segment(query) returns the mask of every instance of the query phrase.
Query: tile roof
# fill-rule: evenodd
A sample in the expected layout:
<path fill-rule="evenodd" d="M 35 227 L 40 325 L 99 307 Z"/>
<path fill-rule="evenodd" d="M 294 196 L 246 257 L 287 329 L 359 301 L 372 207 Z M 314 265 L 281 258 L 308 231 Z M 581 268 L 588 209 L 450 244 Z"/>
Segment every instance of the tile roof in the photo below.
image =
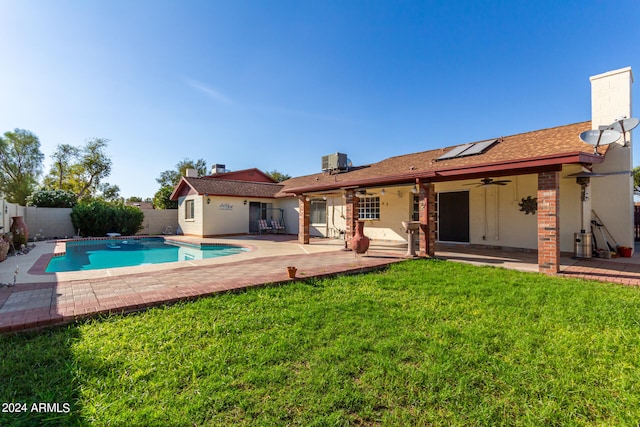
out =
<path fill-rule="evenodd" d="M 184 177 L 174 191 L 175 199 L 180 192 L 181 187 L 188 186 L 199 194 L 208 194 L 214 196 L 228 196 L 247 197 L 274 198 L 278 192 L 283 189 L 283 185 L 272 183 L 252 182 L 231 180 Z"/>
<path fill-rule="evenodd" d="M 601 162 L 602 159 L 592 155 L 594 147 L 580 141 L 579 136 L 581 132 L 591 129 L 591 121 L 534 131 L 500 138 L 498 142 L 481 154 L 439 161 L 435 160 L 456 146 L 392 157 L 370 165 L 353 168 L 349 171 L 333 174 L 327 172 L 292 178 L 281 183 L 285 186 L 279 197 L 285 196 L 286 192 L 293 189 L 297 192 L 318 189 L 337 188 L 368 180 L 400 179 L 405 174 L 409 179 L 422 175 L 442 173 L 446 172 L 460 176 L 481 165 L 491 165 L 495 169 L 501 168 L 506 171 L 515 169 L 517 164 L 536 161 L 541 164 L 552 164 L 564 161 L 560 158 L 571 156 L 595 163 Z M 606 147 L 599 147 L 599 153 L 606 153 Z"/>

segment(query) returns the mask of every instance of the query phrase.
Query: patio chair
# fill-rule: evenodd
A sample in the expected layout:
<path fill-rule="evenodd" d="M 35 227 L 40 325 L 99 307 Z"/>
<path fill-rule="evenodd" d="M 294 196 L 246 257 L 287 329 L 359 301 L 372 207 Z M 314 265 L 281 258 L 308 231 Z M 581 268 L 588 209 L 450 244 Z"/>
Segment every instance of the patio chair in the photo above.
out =
<path fill-rule="evenodd" d="M 286 228 L 277 221 L 272 219 L 271 224 L 274 231 L 274 232 L 279 233 L 284 233 L 286 229 Z"/>
<path fill-rule="evenodd" d="M 268 225 L 267 221 L 262 219 L 260 220 L 258 220 L 259 230 L 260 235 L 262 235 L 263 231 L 268 232 L 272 230 L 272 227 Z"/>

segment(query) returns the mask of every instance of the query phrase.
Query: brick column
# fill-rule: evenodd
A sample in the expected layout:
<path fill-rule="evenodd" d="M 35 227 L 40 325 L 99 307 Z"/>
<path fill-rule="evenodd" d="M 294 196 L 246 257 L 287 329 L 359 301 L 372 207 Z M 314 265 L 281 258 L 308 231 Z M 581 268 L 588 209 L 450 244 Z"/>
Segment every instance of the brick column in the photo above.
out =
<path fill-rule="evenodd" d="M 560 219 L 559 214 L 559 187 L 560 177 L 559 172 L 542 172 L 538 174 L 537 210 L 538 222 L 537 232 L 538 234 L 538 258 L 539 272 L 547 274 L 557 274 L 560 270 L 560 246 L 559 223 Z"/>
<path fill-rule="evenodd" d="M 299 243 L 304 244 L 309 244 L 310 232 L 310 201 L 308 201 L 306 196 L 302 195 L 298 196 L 299 210 L 299 230 L 298 237 Z"/>
<path fill-rule="evenodd" d="M 356 229 L 356 222 L 358 221 L 359 209 L 359 199 L 355 194 L 355 190 L 346 190 L 346 240 L 348 241 L 355 235 Z"/>
<path fill-rule="evenodd" d="M 425 257 L 431 257 L 435 256 L 435 242 L 436 238 L 435 219 L 435 187 L 433 183 L 427 182 L 418 182 L 419 196 L 419 219 L 420 223 L 419 240 L 419 255 Z"/>

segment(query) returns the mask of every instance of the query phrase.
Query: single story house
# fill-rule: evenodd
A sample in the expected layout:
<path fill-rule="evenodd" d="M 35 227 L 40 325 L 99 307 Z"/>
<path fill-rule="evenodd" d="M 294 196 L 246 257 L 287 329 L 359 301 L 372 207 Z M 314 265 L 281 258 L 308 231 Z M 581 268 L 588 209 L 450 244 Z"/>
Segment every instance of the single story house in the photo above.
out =
<path fill-rule="evenodd" d="M 338 153 L 322 158 L 322 172 L 277 183 L 257 169 L 213 174 L 205 177 L 185 176 L 171 195 L 179 204 L 179 224 L 185 235 L 210 236 L 258 232 L 258 219 L 278 220 L 290 234 L 297 234 L 301 244 L 308 244 L 310 236 L 351 238 L 357 221 L 365 221 L 365 234 L 374 240 L 407 241 L 407 235 L 401 221 L 419 222 L 419 244 L 421 256 L 433 256 L 437 242 L 537 250 L 540 272 L 558 273 L 560 252 L 574 252 L 575 233 L 590 232 L 592 216 L 598 215 L 618 244 L 633 247 L 633 190 L 631 133 L 627 132 L 615 143 L 597 147 L 583 142 L 580 137 L 583 132 L 613 123 L 623 117 L 631 117 L 631 85 L 633 81 L 632 70 L 628 67 L 591 77 L 592 93 L 592 117 L 589 121 L 393 157 L 368 165 L 355 167 L 347 164 L 346 155 Z"/>

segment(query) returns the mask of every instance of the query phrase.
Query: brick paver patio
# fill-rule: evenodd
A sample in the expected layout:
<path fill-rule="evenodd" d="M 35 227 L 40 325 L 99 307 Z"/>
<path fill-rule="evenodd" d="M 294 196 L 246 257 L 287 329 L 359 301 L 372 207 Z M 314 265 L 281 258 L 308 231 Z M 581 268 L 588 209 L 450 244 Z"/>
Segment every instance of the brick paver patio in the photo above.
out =
<path fill-rule="evenodd" d="M 0 289 L 0 332 L 17 331 L 73 322 L 88 317 L 111 313 L 126 313 L 164 304 L 193 299 L 221 292 L 237 291 L 251 287 L 290 282 L 285 266 L 292 265 L 298 268 L 297 278 L 323 277 L 338 274 L 358 273 L 375 270 L 402 260 L 401 253 L 395 252 L 370 251 L 367 256 L 356 256 L 352 253 L 337 250 L 323 253 L 269 257 L 210 266 L 193 266 L 169 270 L 149 272 L 116 277 L 60 282 L 18 284 L 14 287 Z"/>
<path fill-rule="evenodd" d="M 183 300 L 190 300 L 220 292 L 239 291 L 247 288 L 275 284 L 290 283 L 285 266 L 292 265 L 298 267 L 298 278 L 322 277 L 371 271 L 403 260 L 404 250 L 380 247 L 369 251 L 368 256 L 355 256 L 353 252 L 344 252 L 335 247 L 325 251 L 290 254 L 292 245 L 283 254 L 231 261 L 210 265 L 192 265 L 178 268 L 153 270 L 111 277 L 84 278 L 77 280 L 57 280 L 53 279 L 32 283 L 19 283 L 14 287 L 0 288 L 0 333 L 26 330 L 71 323 L 85 318 L 112 313 L 126 313 Z M 561 276 L 597 280 L 628 285 L 640 285 L 640 255 L 632 258 L 609 260 L 589 259 L 580 261 L 563 256 Z M 435 253 L 438 257 L 454 261 L 496 266 L 527 271 L 537 271 L 537 255 L 497 250 L 444 247 Z M 34 265 L 42 263 L 41 258 Z"/>

